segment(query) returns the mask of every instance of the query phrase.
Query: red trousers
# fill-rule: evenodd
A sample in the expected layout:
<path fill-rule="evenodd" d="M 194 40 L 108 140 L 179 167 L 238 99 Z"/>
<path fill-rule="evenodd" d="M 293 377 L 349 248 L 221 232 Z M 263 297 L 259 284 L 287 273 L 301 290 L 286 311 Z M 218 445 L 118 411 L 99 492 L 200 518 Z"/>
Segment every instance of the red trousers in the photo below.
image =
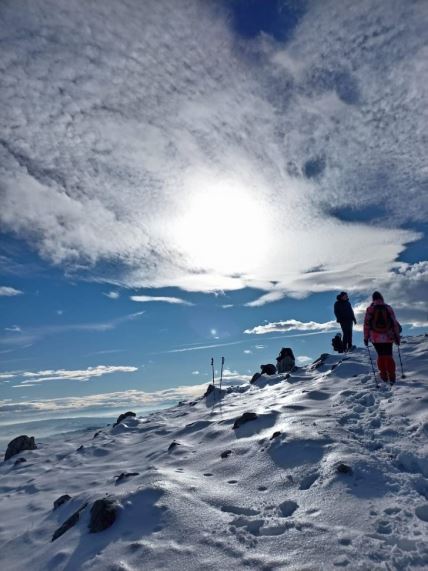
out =
<path fill-rule="evenodd" d="M 379 371 L 381 379 L 385 381 L 389 380 L 390 381 L 395 381 L 396 375 L 395 370 L 396 372 L 396 367 L 395 362 L 392 356 L 388 355 L 380 355 L 377 359 L 377 364 Z"/>

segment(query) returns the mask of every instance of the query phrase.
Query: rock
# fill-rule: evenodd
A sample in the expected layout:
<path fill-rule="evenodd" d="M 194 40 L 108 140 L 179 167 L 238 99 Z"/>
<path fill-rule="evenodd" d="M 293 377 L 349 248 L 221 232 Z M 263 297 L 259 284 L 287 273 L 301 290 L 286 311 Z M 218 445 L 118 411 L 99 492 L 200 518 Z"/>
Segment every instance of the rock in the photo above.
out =
<path fill-rule="evenodd" d="M 84 446 L 82 445 L 80 445 L 78 449 L 75 451 L 79 452 L 84 451 Z"/>
<path fill-rule="evenodd" d="M 280 436 L 281 435 L 281 431 L 277 431 L 273 433 L 270 439 L 271 440 L 272 440 Z"/>
<path fill-rule="evenodd" d="M 14 462 L 14 466 L 20 465 L 21 463 L 25 463 L 27 460 L 24 458 L 22 457 L 18 459 Z"/>
<path fill-rule="evenodd" d="M 168 448 L 168 452 L 172 451 L 173 450 L 178 446 L 180 446 L 180 443 L 174 440 L 169 446 Z"/>
<path fill-rule="evenodd" d="M 71 499 L 71 496 L 67 494 L 61 496 L 56 500 L 54 501 L 54 505 L 53 509 L 55 510 L 65 503 Z"/>
<path fill-rule="evenodd" d="M 319 358 L 310 365 L 309 370 L 312 370 L 317 369 L 323 365 L 326 360 L 329 356 L 329 354 L 327 353 L 322 353 Z"/>
<path fill-rule="evenodd" d="M 339 463 L 336 467 L 336 471 L 339 473 L 344 474 L 352 474 L 352 472 L 353 472 L 351 467 L 343 463 Z"/>
<path fill-rule="evenodd" d="M 95 501 L 91 508 L 90 521 L 88 526 L 91 533 L 95 533 L 100 532 L 110 527 L 116 521 L 118 506 L 116 500 L 109 498 L 104 498 Z"/>
<path fill-rule="evenodd" d="M 116 422 L 116 423 L 113 424 L 113 427 L 117 425 L 123 420 L 128 417 L 136 417 L 136 413 L 132 412 L 133 411 L 129 411 L 120 415 L 119 416 Z"/>
<path fill-rule="evenodd" d="M 51 540 L 53 542 L 61 536 L 78 522 L 80 517 L 80 512 L 84 510 L 87 506 L 87 503 L 85 503 L 64 522 L 54 533 Z"/>
<path fill-rule="evenodd" d="M 227 458 L 231 453 L 232 455 L 232 450 L 225 450 L 225 451 L 221 453 L 221 458 Z"/>
<path fill-rule="evenodd" d="M 215 386 L 211 383 L 210 383 L 207 388 L 206 392 L 204 393 L 203 398 L 205 398 L 209 395 L 214 391 L 215 391 Z"/>
<path fill-rule="evenodd" d="M 35 442 L 35 437 L 29 437 L 25 435 L 20 435 L 22 436 L 17 437 L 10 442 L 9 443 L 5 455 L 4 459 L 5 461 L 25 450 L 33 450 L 37 449 Z"/>
<path fill-rule="evenodd" d="M 101 431 L 98 431 L 94 434 L 93 439 L 94 439 L 100 435 L 101 433 Z"/>
<path fill-rule="evenodd" d="M 245 413 L 236 419 L 234 425 L 233 424 L 233 429 L 237 429 L 238 428 L 243 424 L 250 421 L 254 420 L 258 418 L 257 414 L 252 412 L 245 412 Z"/>
<path fill-rule="evenodd" d="M 252 377 L 250 381 L 250 384 L 253 384 L 262 376 L 261 373 L 257 372 L 252 376 Z"/>
<path fill-rule="evenodd" d="M 119 483 L 125 479 L 129 477 L 135 476 L 140 474 L 137 472 L 132 472 L 128 473 L 122 472 L 116 479 L 116 483 Z"/>

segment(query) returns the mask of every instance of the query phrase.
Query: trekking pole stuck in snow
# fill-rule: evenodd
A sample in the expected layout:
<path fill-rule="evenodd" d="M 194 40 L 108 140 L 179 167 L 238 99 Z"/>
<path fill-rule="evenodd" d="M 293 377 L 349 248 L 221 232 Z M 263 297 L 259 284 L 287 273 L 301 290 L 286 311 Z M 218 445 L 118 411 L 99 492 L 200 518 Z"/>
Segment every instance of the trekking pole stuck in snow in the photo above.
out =
<path fill-rule="evenodd" d="M 368 345 L 367 344 L 367 348 L 371 365 L 374 377 L 375 383 L 377 388 L 379 388 L 379 386 L 375 371 L 371 355 L 370 350 Z"/>
<path fill-rule="evenodd" d="M 401 374 L 402 372 L 401 378 L 406 378 L 406 377 L 403 370 L 403 366 L 402 362 L 400 348 L 398 344 L 397 346 L 399 358 L 401 369 Z"/>
<path fill-rule="evenodd" d="M 212 382 L 213 386 L 215 385 L 214 374 L 214 360 L 215 359 L 211 358 L 212 375 Z"/>
<path fill-rule="evenodd" d="M 222 358 L 221 367 L 220 384 L 220 391 L 222 387 L 222 381 L 223 369 L 225 360 L 223 356 Z"/>

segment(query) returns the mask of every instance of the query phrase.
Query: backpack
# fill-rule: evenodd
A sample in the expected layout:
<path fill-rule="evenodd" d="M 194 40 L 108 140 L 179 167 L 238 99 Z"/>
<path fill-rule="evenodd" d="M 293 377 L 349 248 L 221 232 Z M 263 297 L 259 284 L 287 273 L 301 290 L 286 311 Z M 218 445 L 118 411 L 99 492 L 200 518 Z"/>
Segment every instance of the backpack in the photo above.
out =
<path fill-rule="evenodd" d="M 343 342 L 340 333 L 338 333 L 332 340 L 332 345 L 334 350 L 339 353 L 343 353 L 344 351 Z"/>
<path fill-rule="evenodd" d="M 374 310 L 371 318 L 370 325 L 370 329 L 378 333 L 385 333 L 393 329 L 393 322 L 386 305 L 379 304 L 374 306 Z"/>

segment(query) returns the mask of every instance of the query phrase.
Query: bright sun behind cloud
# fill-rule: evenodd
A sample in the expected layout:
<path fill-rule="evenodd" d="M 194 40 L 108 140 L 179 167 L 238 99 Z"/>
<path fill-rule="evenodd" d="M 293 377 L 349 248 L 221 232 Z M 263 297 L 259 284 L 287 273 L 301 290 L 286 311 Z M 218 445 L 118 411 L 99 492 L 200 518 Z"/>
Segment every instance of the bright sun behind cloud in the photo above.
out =
<path fill-rule="evenodd" d="M 237 178 L 225 176 L 217 177 L 210 173 L 201 173 L 187 180 L 183 208 L 171 229 L 174 244 L 193 266 L 212 269 L 229 275 L 256 271 L 268 251 L 272 239 L 271 230 L 267 221 L 269 207 L 264 200 Z"/>

